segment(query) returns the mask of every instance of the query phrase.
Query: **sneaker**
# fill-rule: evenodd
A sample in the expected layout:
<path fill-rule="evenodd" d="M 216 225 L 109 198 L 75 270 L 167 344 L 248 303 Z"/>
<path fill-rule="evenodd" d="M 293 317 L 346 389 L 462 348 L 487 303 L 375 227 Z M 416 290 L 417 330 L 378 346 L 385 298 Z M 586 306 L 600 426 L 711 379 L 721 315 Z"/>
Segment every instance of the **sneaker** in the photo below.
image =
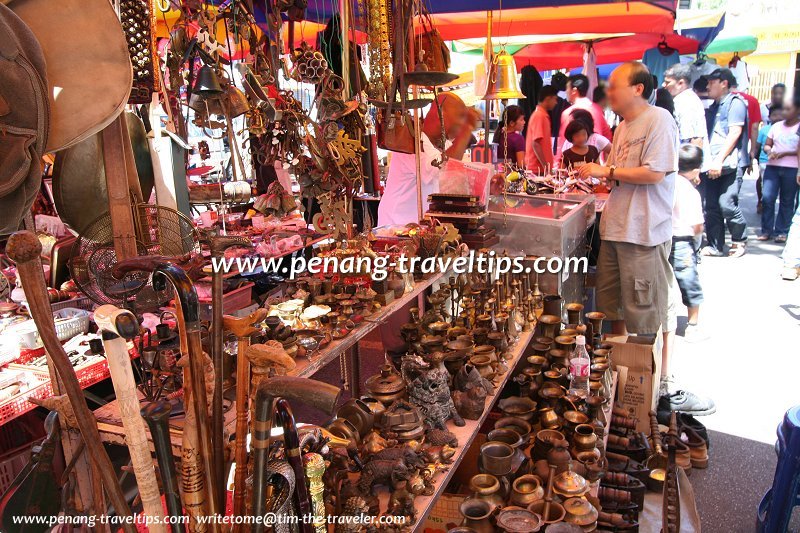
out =
<path fill-rule="evenodd" d="M 710 257 L 723 257 L 723 253 L 716 249 L 711 246 L 706 246 L 701 250 L 700 255 Z"/>
<path fill-rule="evenodd" d="M 704 341 L 708 339 L 709 335 L 702 329 L 696 324 L 687 324 L 684 334 L 684 340 L 689 343 L 696 343 Z"/>
<path fill-rule="evenodd" d="M 668 396 L 671 410 L 678 412 L 682 412 L 691 414 L 695 416 L 704 416 L 713 414 L 716 410 L 714 402 L 709 398 L 704 398 L 687 391 L 680 390 Z"/>
<path fill-rule="evenodd" d="M 785 267 L 782 271 L 781 276 L 783 280 L 792 281 L 796 280 L 800 275 L 800 268 L 794 267 Z"/>

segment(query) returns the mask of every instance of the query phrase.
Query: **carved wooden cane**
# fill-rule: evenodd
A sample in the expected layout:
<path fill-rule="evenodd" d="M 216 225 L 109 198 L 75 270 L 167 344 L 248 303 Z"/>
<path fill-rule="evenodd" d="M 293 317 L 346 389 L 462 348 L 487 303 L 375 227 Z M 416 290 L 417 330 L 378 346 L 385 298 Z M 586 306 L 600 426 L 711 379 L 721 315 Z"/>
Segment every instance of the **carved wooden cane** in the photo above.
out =
<path fill-rule="evenodd" d="M 248 396 L 250 365 L 245 353 L 250 343 L 250 336 L 259 330 L 252 325 L 262 322 L 267 314 L 267 310 L 262 308 L 248 316 L 240 318 L 229 316 L 223 316 L 224 329 L 234 334 L 237 338 L 236 407 L 235 458 L 236 467 L 234 479 L 233 516 L 243 516 L 245 509 L 246 497 L 247 453 L 246 441 L 248 433 Z M 234 525 L 234 531 L 241 531 L 242 525 Z"/>
<path fill-rule="evenodd" d="M 298 401 L 321 410 L 327 414 L 333 413 L 342 390 L 330 384 L 306 378 L 288 377 L 274 377 L 265 379 L 259 384 L 255 401 L 256 407 L 251 442 L 254 452 L 253 490 L 252 499 L 252 516 L 257 517 L 265 514 L 267 476 L 266 470 L 273 413 L 277 414 L 280 423 L 284 431 L 285 454 L 288 462 L 294 471 L 296 484 L 293 496 L 297 515 L 301 517 L 311 514 L 313 509 L 306 481 L 297 432 L 292 413 L 287 400 Z M 314 524 L 300 520 L 300 533 L 315 533 Z M 251 533 L 260 533 L 264 531 L 264 524 L 254 520 L 251 529 Z"/>
<path fill-rule="evenodd" d="M 137 318 L 129 311 L 121 310 L 112 305 L 103 305 L 95 310 L 94 317 L 100 330 L 110 372 L 125 433 L 125 437 L 145 514 L 153 519 L 148 525 L 152 533 L 165 533 L 163 510 L 157 481 L 144 423 L 140 413 L 141 409 L 126 340 L 135 338 L 139 331 Z"/>
<path fill-rule="evenodd" d="M 52 310 L 47 292 L 40 255 L 42 250 L 42 246 L 35 234 L 29 231 L 21 231 L 14 234 L 9 238 L 6 249 L 8 256 L 17 263 L 18 274 L 24 287 L 29 308 L 41 338 L 61 380 L 72 407 L 77 424 L 92 462 L 96 465 L 106 492 L 117 514 L 121 516 L 128 517 L 132 515 L 116 476 L 114 468 L 103 446 L 94 416 L 88 408 L 73 367 L 56 334 Z M 126 533 L 135 533 L 136 529 L 132 523 L 125 522 L 121 526 Z"/>
<path fill-rule="evenodd" d="M 169 430 L 168 421 L 172 411 L 170 403 L 162 400 L 148 405 L 141 410 L 141 415 L 147 423 L 153 440 L 159 467 L 168 513 L 171 518 L 183 517 L 183 513 L 181 504 Z M 170 526 L 172 533 L 183 533 L 184 529 L 178 520 L 173 520 Z"/>
<path fill-rule="evenodd" d="M 211 355 L 215 370 L 215 389 L 212 401 L 213 460 L 216 469 L 215 476 L 220 485 L 214 488 L 217 500 L 217 506 L 220 510 L 225 508 L 226 482 L 224 443 L 223 384 L 224 380 L 223 359 L 223 272 L 214 268 L 214 261 L 212 261 L 212 309 L 211 332 Z M 252 243 L 249 238 L 242 236 L 218 236 L 210 238 L 210 246 L 212 258 L 221 258 L 228 247 L 252 247 Z"/>
<path fill-rule="evenodd" d="M 176 265 L 166 262 L 163 258 L 142 256 L 119 262 L 114 267 L 114 276 L 120 278 L 122 274 L 133 270 L 152 272 L 153 285 L 156 290 L 164 290 L 168 281 L 175 289 L 182 352 L 188 350 L 189 389 L 191 393 L 194 417 L 196 421 L 197 452 L 203 472 L 204 486 L 196 486 L 194 496 L 202 496 L 203 506 L 207 515 L 211 516 L 218 515 L 221 510 L 217 506 L 214 491 L 217 486 L 212 454 L 212 440 L 204 368 L 204 353 L 202 349 L 199 305 L 196 290 L 185 271 Z M 219 524 L 212 520 L 208 525 L 210 531 L 215 532 L 219 531 Z"/>

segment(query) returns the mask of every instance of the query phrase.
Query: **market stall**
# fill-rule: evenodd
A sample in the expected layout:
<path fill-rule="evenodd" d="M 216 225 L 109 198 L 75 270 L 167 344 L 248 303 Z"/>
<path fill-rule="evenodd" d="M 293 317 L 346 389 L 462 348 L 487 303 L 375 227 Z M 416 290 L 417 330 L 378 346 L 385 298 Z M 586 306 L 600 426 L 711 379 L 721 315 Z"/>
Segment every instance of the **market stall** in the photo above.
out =
<path fill-rule="evenodd" d="M 548 1 L 463 6 L 444 1 L 430 9 L 416 2 L 121 2 L 113 7 L 103 0 L 38 6 L 35 0 L 13 0 L 0 6 L 0 43 L 27 59 L 9 66 L 24 74 L 36 99 L 26 103 L 41 114 L 19 118 L 0 107 L 0 129 L 32 141 L 7 144 L 14 173 L 0 169 L 7 190 L 24 196 L 23 214 L 3 212 L 3 270 L 0 278 L 0 434 L 3 438 L 2 531 L 16 531 L 14 520 L 41 514 L 53 525 L 114 519 L 112 529 L 153 531 L 456 531 L 637 530 L 646 485 L 667 502 L 664 530 L 679 531 L 680 509 L 675 431 L 668 435 L 664 454 L 654 408 L 654 389 L 617 395 L 618 376 L 632 367 L 614 364 L 634 349 L 624 339 L 606 339 L 603 314 L 592 310 L 586 295 L 587 271 L 540 275 L 534 267 L 540 258 L 586 258 L 586 236 L 595 220 L 594 183 L 575 184 L 570 174 L 504 179 L 501 191 L 493 190 L 493 165 L 464 162 L 445 153 L 426 163 L 441 170 L 440 191 L 423 195 L 422 127 L 444 148 L 447 134 L 442 110 L 437 125 L 420 114 L 457 76 L 448 72 L 446 39 L 487 36 L 487 11 L 500 10 L 494 31 L 557 34 L 559 20 L 572 19 L 571 29 L 611 36 L 636 48 L 652 41 L 629 29 L 645 25 L 680 48 L 694 43 L 673 34 L 674 2 L 577 1 L 565 7 Z M 415 163 L 412 222 L 377 227 L 367 207 L 359 221 L 353 205 L 381 189 L 377 145 Z M 487 51 L 488 101 L 518 96 L 513 59 L 501 68 Z M 82 37 L 66 48 L 55 37 L 60 19 Z M 460 501 L 454 523 L 441 520 L 444 502 Z M 65 65 L 73 55 L 86 71 L 72 72 Z M 91 40 L 101 26 L 102 43 Z"/>

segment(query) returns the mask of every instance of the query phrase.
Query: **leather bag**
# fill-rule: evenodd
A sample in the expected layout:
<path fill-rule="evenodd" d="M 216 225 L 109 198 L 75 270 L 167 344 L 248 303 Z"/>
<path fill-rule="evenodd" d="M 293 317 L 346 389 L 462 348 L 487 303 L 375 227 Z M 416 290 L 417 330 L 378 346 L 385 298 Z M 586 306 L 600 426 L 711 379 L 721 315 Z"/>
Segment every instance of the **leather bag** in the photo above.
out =
<path fill-rule="evenodd" d="M 50 128 L 45 152 L 53 152 L 73 145 L 105 128 L 119 115 L 128 101 L 133 81 L 132 69 L 126 40 L 120 21 L 108 0 L 0 0 L 6 3 L 17 16 L 28 25 L 40 44 L 46 61 L 51 113 Z"/>
<path fill-rule="evenodd" d="M 413 62 L 409 61 L 408 64 L 425 64 L 429 71 L 447 72 L 450 66 L 450 50 L 438 31 L 433 25 L 432 20 L 429 13 L 424 12 L 420 14 L 420 20 L 424 31 L 419 35 L 414 37 L 415 51 L 415 57 Z"/>
<path fill-rule="evenodd" d="M 44 54 L 34 34 L 23 21 L 8 8 L 0 4 L 0 138 L 0 213 L 0 234 L 9 234 L 19 229 L 21 222 L 28 213 L 40 189 L 42 176 L 41 158 L 47 141 L 49 118 L 45 61 Z"/>

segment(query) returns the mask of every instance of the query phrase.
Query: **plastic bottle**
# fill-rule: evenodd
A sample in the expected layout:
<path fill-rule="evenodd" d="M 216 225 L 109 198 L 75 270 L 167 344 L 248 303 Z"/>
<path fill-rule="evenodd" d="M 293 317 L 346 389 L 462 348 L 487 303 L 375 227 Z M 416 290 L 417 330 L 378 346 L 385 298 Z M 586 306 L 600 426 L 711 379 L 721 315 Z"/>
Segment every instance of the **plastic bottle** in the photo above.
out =
<path fill-rule="evenodd" d="M 576 345 L 570 359 L 570 388 L 569 393 L 582 397 L 589 397 L 589 379 L 591 362 L 585 344 L 585 336 L 580 335 L 576 337 Z"/>

